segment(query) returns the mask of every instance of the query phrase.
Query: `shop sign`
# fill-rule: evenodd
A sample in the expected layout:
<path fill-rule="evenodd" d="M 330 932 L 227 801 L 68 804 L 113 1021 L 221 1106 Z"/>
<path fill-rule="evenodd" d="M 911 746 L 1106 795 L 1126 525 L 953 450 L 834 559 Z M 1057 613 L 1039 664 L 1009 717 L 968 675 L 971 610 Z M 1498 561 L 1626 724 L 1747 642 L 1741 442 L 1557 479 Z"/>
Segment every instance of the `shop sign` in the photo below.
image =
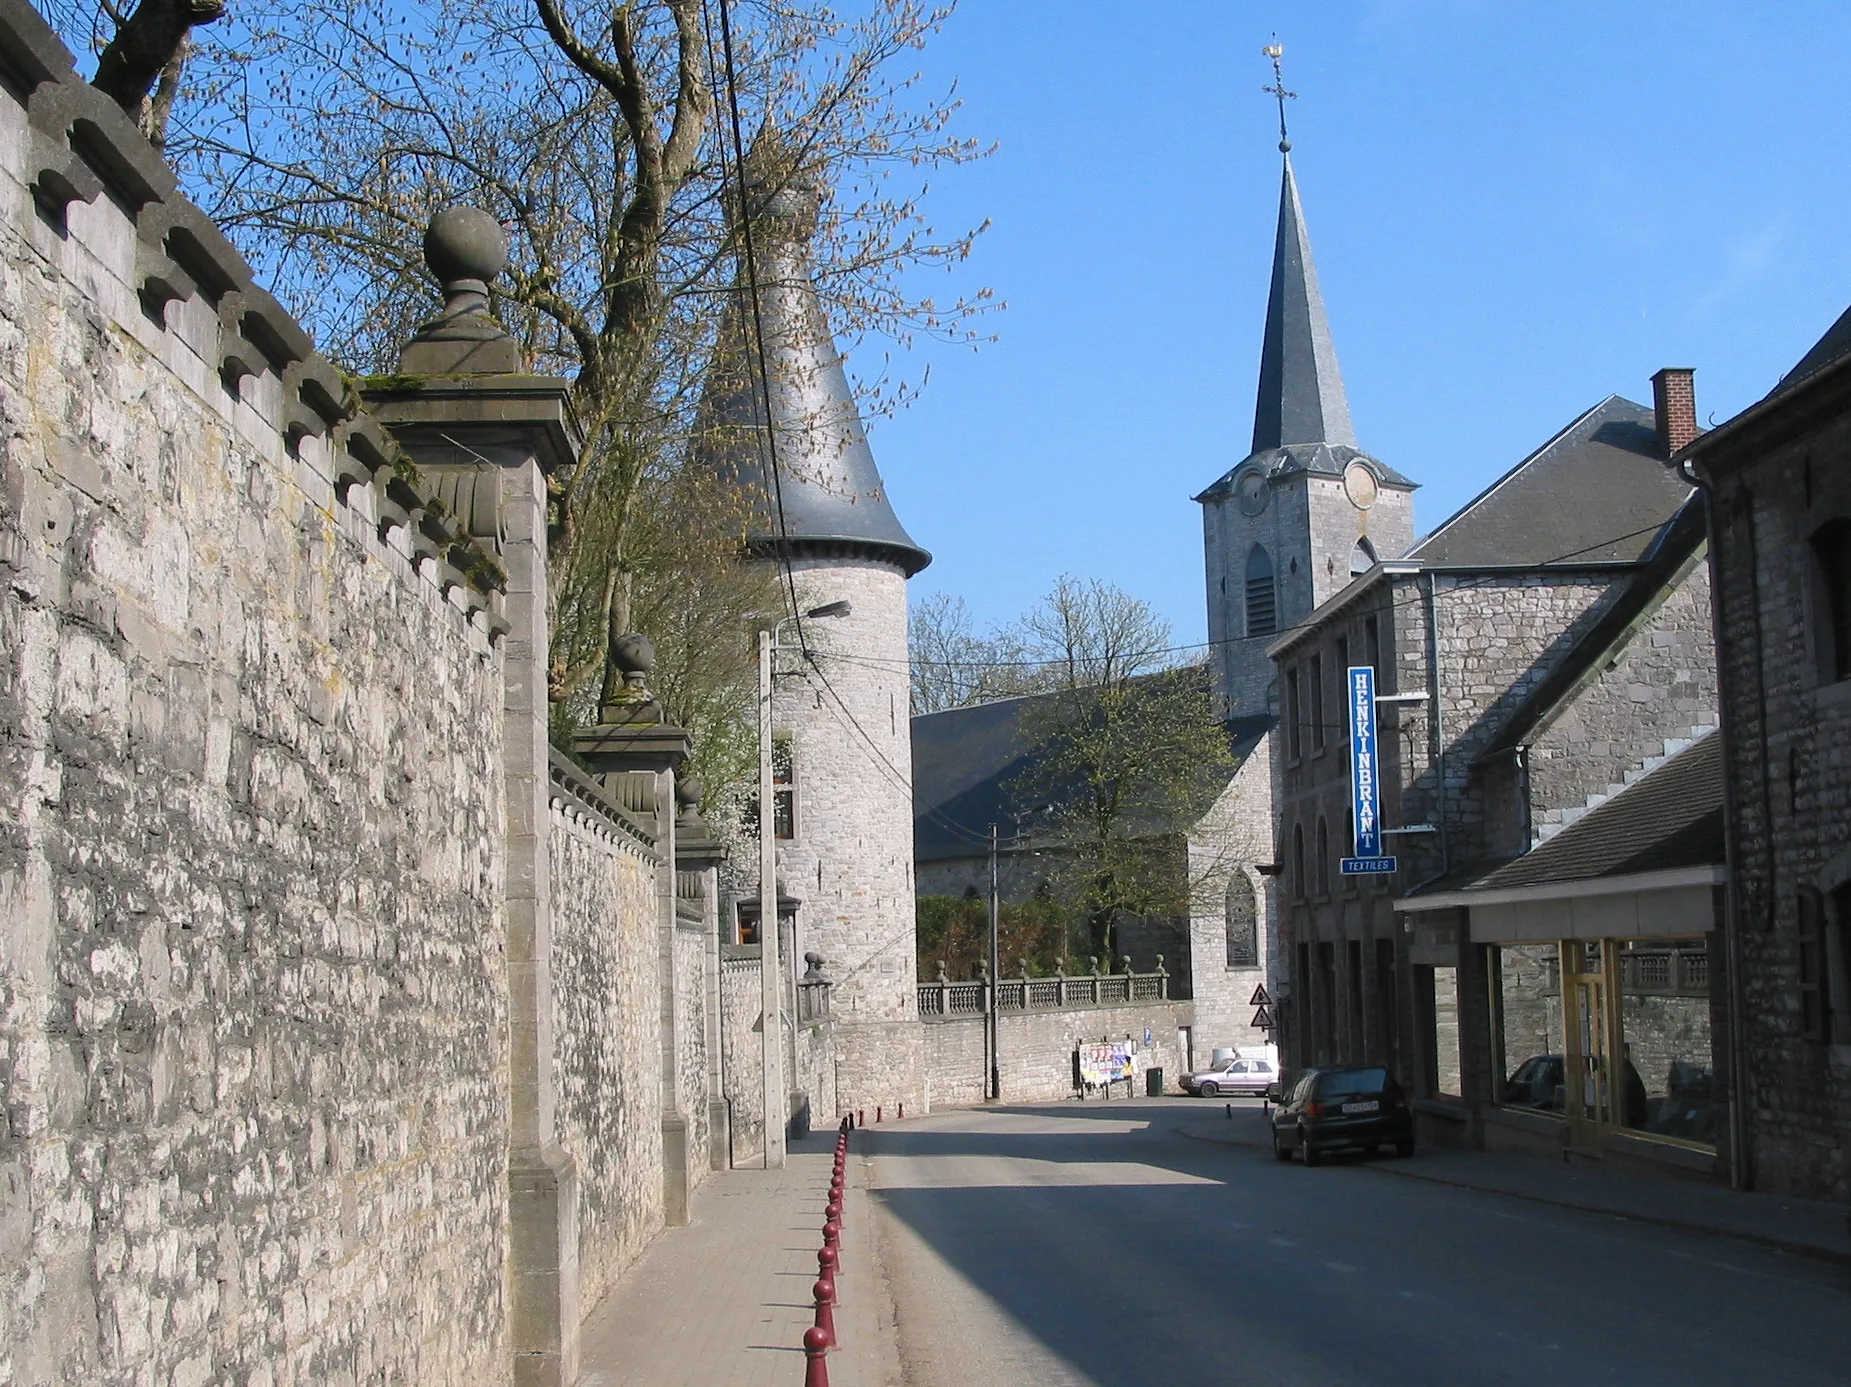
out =
<path fill-rule="evenodd" d="M 1354 666 L 1347 668 L 1347 712 L 1351 762 L 1352 817 L 1354 828 L 1353 855 L 1340 860 L 1341 875 L 1388 874 L 1397 870 L 1396 858 L 1382 854 L 1382 837 L 1379 813 L 1379 766 L 1373 666 Z"/>

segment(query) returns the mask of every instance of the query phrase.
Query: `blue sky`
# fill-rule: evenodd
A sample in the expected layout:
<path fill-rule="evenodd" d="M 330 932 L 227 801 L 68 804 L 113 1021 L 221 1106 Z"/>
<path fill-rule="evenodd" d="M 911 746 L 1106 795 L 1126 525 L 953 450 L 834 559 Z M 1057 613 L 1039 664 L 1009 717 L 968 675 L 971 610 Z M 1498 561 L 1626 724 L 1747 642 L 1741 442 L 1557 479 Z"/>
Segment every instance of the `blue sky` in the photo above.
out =
<path fill-rule="evenodd" d="M 1851 5 L 1825 2 L 1382 0 L 1151 0 L 1129 5 L 967 0 L 921 61 L 927 85 L 959 84 L 962 131 L 1000 144 L 989 161 L 938 175 L 928 205 L 939 225 L 994 221 L 958 282 L 992 285 L 1009 307 L 992 321 L 1000 340 L 979 350 L 918 346 L 912 370 L 931 365 L 924 398 L 874 431 L 873 443 L 901 519 L 937 560 L 912 586 L 962 594 L 983 622 L 1017 616 L 1062 572 L 1111 580 L 1154 604 L 1189 642 L 1205 633 L 1198 491 L 1247 454 L 1280 175 L 1269 68 L 1259 50 L 1275 32 L 1285 47 L 1295 168 L 1362 446 L 1420 482 L 1416 519 L 1425 532 L 1582 410 L 1612 392 L 1649 404 L 1651 373 L 1665 364 L 1695 367 L 1700 418 L 1724 419 L 1764 394 L 1851 301 L 1851 141 L 1846 138 Z"/>

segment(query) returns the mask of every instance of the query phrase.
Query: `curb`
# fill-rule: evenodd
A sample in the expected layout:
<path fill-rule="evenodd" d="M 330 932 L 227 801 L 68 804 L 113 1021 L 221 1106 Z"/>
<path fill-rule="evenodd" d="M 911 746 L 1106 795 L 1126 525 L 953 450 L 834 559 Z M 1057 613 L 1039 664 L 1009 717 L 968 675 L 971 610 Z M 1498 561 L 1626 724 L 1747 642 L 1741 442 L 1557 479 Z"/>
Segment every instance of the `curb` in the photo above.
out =
<path fill-rule="evenodd" d="M 1377 1173 L 1569 1210 L 1605 1216 L 1677 1231 L 1695 1233 L 1742 1243 L 1851 1269 L 1851 1249 L 1842 1250 L 1740 1230 L 1727 1229 L 1532 1193 L 1499 1188 L 1411 1169 L 1403 1165 L 1373 1162 L 1359 1168 Z M 1263 1143 L 1201 1135 L 1177 1126 L 1173 1130 L 1185 1139 L 1252 1150 L 1267 1150 Z"/>

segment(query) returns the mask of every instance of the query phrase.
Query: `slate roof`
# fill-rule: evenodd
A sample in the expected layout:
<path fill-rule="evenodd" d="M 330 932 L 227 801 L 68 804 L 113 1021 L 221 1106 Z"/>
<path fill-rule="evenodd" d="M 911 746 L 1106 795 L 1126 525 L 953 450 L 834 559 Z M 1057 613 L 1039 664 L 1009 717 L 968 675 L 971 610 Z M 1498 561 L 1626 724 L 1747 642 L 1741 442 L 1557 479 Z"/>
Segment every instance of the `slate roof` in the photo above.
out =
<path fill-rule="evenodd" d="M 1483 865 L 1463 871 L 1416 894 L 1431 895 L 1459 891 L 1497 891 L 1696 867 L 1719 866 L 1725 863 L 1723 824 L 1724 746 L 1719 731 L 1702 737 L 1530 852 L 1499 865 Z"/>
<path fill-rule="evenodd" d="M 1661 532 L 1689 499 L 1693 488 L 1666 464 L 1652 409 L 1612 394 L 1589 410 L 1504 475 L 1402 556 L 1428 567 L 1539 567 L 1638 562 L 1651 552 Z"/>
<path fill-rule="evenodd" d="M 916 861 L 933 861 L 971 856 L 984 852 L 990 823 L 1010 826 L 1022 807 L 1010 793 L 1011 783 L 1033 764 L 1033 752 L 1022 729 L 1034 706 L 1058 695 L 1046 694 L 1001 700 L 937 713 L 917 715 L 911 719 Z M 1237 765 L 1244 760 L 1275 720 L 1269 717 L 1252 717 L 1228 723 L 1229 744 Z M 1204 812 L 1226 785 L 1203 786 L 1199 812 Z"/>
<path fill-rule="evenodd" d="M 751 299 L 743 272 L 722 321 L 715 371 L 710 374 L 701 408 L 701 452 L 707 463 L 747 491 L 754 512 L 747 543 L 762 552 L 823 553 L 863 552 L 898 563 L 910 576 L 930 564 L 931 555 L 916 544 L 893 511 L 812 278 L 807 231 L 796 218 L 781 220 L 774 214 L 754 223 L 762 239 L 758 246 L 760 315 L 770 376 L 771 413 L 776 425 L 777 486 L 773 486 L 764 397 L 754 369 Z"/>
<path fill-rule="evenodd" d="M 1776 385 L 1769 398 L 1782 392 L 1822 369 L 1833 362 L 1851 354 L 1851 308 L 1847 308 L 1821 338 Z"/>

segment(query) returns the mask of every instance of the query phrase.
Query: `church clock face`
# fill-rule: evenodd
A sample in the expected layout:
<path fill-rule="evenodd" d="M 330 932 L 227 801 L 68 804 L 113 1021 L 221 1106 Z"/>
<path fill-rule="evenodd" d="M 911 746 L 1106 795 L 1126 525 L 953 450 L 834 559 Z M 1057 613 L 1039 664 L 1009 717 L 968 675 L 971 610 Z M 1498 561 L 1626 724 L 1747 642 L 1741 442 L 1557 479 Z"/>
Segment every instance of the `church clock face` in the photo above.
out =
<path fill-rule="evenodd" d="M 1259 469 L 1251 469 L 1241 474 L 1235 485 L 1237 504 L 1244 515 L 1256 516 L 1263 512 L 1269 499 L 1269 488 L 1265 475 Z"/>
<path fill-rule="evenodd" d="M 1372 471 L 1361 462 L 1352 462 L 1344 473 L 1343 484 L 1345 492 L 1352 505 L 1359 510 L 1367 510 L 1374 504 L 1378 494 L 1378 483 Z"/>

